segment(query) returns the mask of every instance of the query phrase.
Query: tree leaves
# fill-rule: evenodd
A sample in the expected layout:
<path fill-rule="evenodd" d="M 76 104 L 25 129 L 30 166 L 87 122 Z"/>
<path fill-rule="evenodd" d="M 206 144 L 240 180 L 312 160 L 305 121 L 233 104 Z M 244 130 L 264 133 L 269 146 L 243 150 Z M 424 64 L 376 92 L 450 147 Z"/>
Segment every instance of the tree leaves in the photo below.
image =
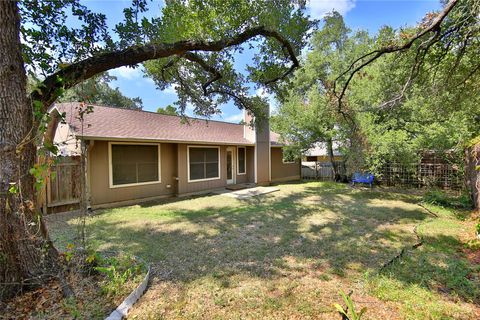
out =
<path fill-rule="evenodd" d="M 472 40 L 480 34 L 479 18 L 471 19 L 474 6 L 467 8 L 467 0 L 447 17 L 444 28 L 453 31 L 422 53 L 422 63 L 418 64 L 418 49 L 422 42 L 415 42 L 410 50 L 383 56 L 357 73 L 350 83 L 340 111 L 335 106 L 339 102 L 331 90 L 333 82 L 354 60 L 373 49 L 404 42 L 418 32 L 417 28 L 409 27 L 396 31 L 389 27 L 383 27 L 374 38 L 361 31 L 353 33 L 345 25 L 341 16 L 335 14 L 325 17 L 323 28 L 313 34 L 311 43 L 313 50 L 308 53 L 303 67 L 296 72 L 294 83 L 274 120 L 275 129 L 281 132 L 284 139 L 293 143 L 288 147 L 304 150 L 332 135 L 344 147 L 343 152 L 353 168 L 366 167 L 375 172 L 387 162 L 411 163 L 417 161 L 424 150 L 435 150 L 438 155 L 456 153 L 460 167 L 463 147 L 467 141 L 480 134 L 480 94 L 480 66 L 477 60 L 480 42 Z M 338 111 L 348 116 L 353 121 L 345 121 Z M 461 21 L 468 24 L 459 26 Z"/>

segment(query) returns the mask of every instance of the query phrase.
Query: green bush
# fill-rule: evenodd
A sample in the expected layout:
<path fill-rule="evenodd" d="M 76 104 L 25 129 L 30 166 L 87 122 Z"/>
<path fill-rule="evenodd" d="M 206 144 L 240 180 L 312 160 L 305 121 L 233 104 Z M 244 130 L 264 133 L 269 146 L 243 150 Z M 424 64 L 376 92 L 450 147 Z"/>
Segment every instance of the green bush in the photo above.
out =
<path fill-rule="evenodd" d="M 102 284 L 102 291 L 108 296 L 113 296 L 122 293 L 124 285 L 130 280 L 133 280 L 145 272 L 145 265 L 139 261 L 135 259 L 135 257 L 128 255 L 121 255 L 121 256 L 105 258 L 100 265 L 94 268 L 97 271 L 105 275 L 107 279 Z"/>
<path fill-rule="evenodd" d="M 469 209 L 473 208 L 473 204 L 468 194 L 464 193 L 457 196 L 453 195 L 441 190 L 431 190 L 426 193 L 423 198 L 423 201 L 427 203 L 444 207 L 456 208 L 463 209 Z"/>

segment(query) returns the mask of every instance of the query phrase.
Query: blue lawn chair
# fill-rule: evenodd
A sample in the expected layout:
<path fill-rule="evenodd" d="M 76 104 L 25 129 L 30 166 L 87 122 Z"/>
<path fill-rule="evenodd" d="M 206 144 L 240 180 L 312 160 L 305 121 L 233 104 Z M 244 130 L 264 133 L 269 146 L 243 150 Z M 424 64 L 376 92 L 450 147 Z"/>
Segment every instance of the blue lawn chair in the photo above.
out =
<path fill-rule="evenodd" d="M 370 173 L 365 173 L 355 172 L 352 178 L 352 186 L 356 185 L 354 184 L 356 183 L 360 183 L 369 184 L 371 188 L 372 186 L 373 188 L 374 176 L 374 175 Z"/>

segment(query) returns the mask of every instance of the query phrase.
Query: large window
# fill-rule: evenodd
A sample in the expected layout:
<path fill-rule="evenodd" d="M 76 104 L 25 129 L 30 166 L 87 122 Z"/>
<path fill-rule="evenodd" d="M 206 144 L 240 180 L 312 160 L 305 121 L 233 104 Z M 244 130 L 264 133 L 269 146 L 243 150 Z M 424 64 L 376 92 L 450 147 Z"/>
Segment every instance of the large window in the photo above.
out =
<path fill-rule="evenodd" d="M 160 152 L 158 144 L 141 144 L 137 145 L 131 144 L 118 144 L 110 143 L 110 183 L 111 187 L 125 186 L 160 182 L 160 165 L 159 156 Z"/>
<path fill-rule="evenodd" d="M 220 149 L 217 147 L 193 147 L 188 147 L 189 171 L 189 181 L 211 180 L 220 178 L 220 168 L 219 157 Z"/>
<path fill-rule="evenodd" d="M 283 148 L 282 150 L 282 162 L 285 164 L 289 164 L 296 163 L 296 157 L 293 153 L 289 152 L 284 152 Z"/>
<path fill-rule="evenodd" d="M 238 147 L 238 153 L 237 151 L 238 157 L 237 156 L 238 162 L 238 167 L 237 165 L 238 170 L 237 174 L 241 175 L 246 173 L 246 148 L 244 147 Z"/>

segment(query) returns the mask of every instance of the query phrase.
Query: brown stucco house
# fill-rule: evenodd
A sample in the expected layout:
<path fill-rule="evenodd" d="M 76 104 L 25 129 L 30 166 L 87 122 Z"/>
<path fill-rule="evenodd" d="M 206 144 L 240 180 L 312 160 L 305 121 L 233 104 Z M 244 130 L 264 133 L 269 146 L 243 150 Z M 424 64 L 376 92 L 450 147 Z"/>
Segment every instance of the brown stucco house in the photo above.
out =
<path fill-rule="evenodd" d="M 50 127 L 55 142 L 59 147 L 62 154 L 71 155 L 79 152 L 81 143 L 86 151 L 86 165 L 87 197 L 91 207 L 102 207 L 169 196 L 182 196 L 226 187 L 231 184 L 249 183 L 259 185 L 266 185 L 276 182 L 300 179 L 301 165 L 299 160 L 288 162 L 284 161 L 282 153 L 282 145 L 278 140 L 279 136 L 269 130 L 269 125 L 266 120 L 261 128 L 250 128 L 251 116 L 245 111 L 244 121 L 247 125 L 192 118 L 184 118 L 150 112 L 99 106 L 94 106 L 92 113 L 85 114 L 83 122 L 78 119 L 79 103 L 61 103 L 53 106 L 51 112 L 53 121 Z M 58 115 L 64 115 L 63 121 Z"/>

